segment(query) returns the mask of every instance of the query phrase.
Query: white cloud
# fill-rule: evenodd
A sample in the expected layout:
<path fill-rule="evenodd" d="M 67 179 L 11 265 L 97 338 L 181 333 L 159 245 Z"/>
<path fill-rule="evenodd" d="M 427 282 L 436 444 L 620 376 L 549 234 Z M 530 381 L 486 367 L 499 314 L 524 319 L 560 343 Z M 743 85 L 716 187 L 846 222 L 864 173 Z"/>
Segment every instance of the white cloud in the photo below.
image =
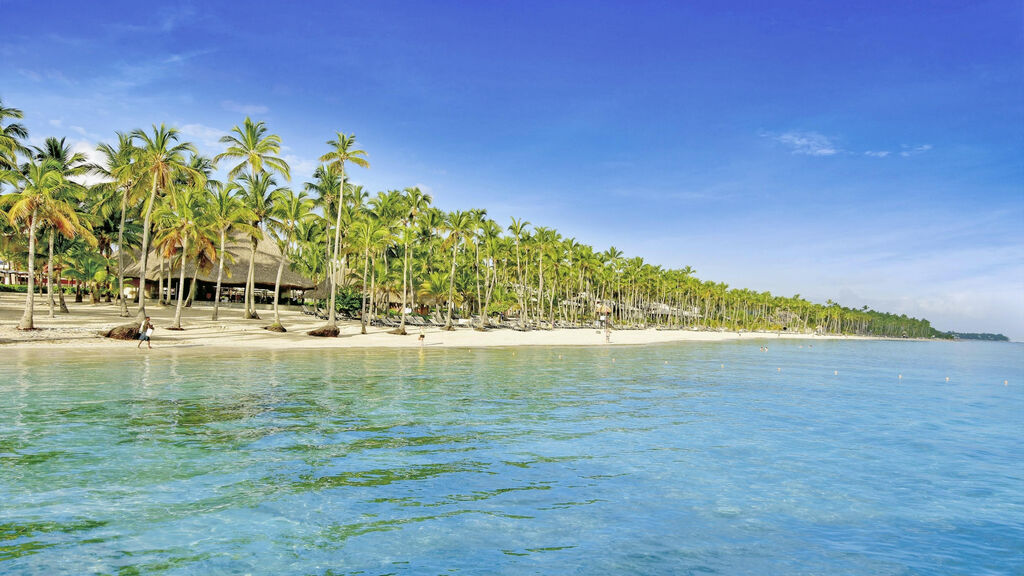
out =
<path fill-rule="evenodd" d="M 243 104 L 230 100 L 221 101 L 222 108 L 230 112 L 234 112 L 247 115 L 265 114 L 269 111 L 268 107 L 262 105 L 250 104 Z"/>
<path fill-rule="evenodd" d="M 288 163 L 293 181 L 301 182 L 305 179 L 310 178 L 315 169 L 319 164 L 315 160 L 311 160 L 292 154 L 285 154 L 281 157 Z"/>
<path fill-rule="evenodd" d="M 900 156 L 907 157 L 924 153 L 932 149 L 932 145 L 928 144 L 922 145 L 903 145 L 902 148 L 903 149 L 900 153 Z"/>
<path fill-rule="evenodd" d="M 880 151 L 872 151 L 870 150 L 863 153 L 867 156 L 871 157 L 882 158 L 887 157 L 891 152 L 886 150 Z"/>
<path fill-rule="evenodd" d="M 215 154 L 220 152 L 222 145 L 219 141 L 225 134 L 225 131 L 213 128 L 200 124 L 185 124 L 179 129 L 182 136 L 191 141 L 203 152 L 209 154 Z"/>
<path fill-rule="evenodd" d="M 775 140 L 789 147 L 793 154 L 798 154 L 814 156 L 831 156 L 839 153 L 840 151 L 830 138 L 819 133 L 808 131 L 789 131 L 774 137 Z"/>
<path fill-rule="evenodd" d="M 61 119 L 52 119 L 48 121 L 48 124 L 52 126 L 57 128 L 61 128 L 63 123 Z"/>
<path fill-rule="evenodd" d="M 70 143 L 72 153 L 80 153 L 84 155 L 89 163 L 99 164 L 103 162 L 103 157 L 97 150 L 97 143 L 86 140 L 79 140 Z M 83 185 L 91 186 L 104 181 L 104 179 L 92 173 L 79 176 L 73 178 L 73 180 Z"/>

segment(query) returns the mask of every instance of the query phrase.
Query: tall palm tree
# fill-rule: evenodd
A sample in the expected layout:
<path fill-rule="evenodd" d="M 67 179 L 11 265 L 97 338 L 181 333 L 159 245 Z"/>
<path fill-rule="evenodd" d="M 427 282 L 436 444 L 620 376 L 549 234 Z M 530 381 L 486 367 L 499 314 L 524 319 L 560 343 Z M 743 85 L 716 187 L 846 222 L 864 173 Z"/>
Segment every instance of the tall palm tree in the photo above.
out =
<path fill-rule="evenodd" d="M 268 329 L 272 331 L 285 332 L 280 320 L 279 305 L 280 284 L 284 267 L 292 252 L 291 248 L 296 239 L 296 235 L 300 225 L 311 218 L 313 205 L 312 201 L 306 196 L 305 192 L 294 193 L 289 189 L 278 189 L 273 204 L 272 212 L 273 218 L 272 223 L 269 227 L 272 235 L 275 239 L 281 254 L 275 282 L 274 299 L 274 322 Z"/>
<path fill-rule="evenodd" d="M 337 173 L 339 180 L 339 196 L 338 209 L 335 227 L 334 248 L 332 258 L 331 287 L 327 331 L 336 334 L 337 329 L 335 300 L 337 293 L 337 281 L 341 271 L 340 250 L 342 206 L 344 202 L 345 163 L 350 162 L 360 167 L 369 168 L 369 163 L 365 158 L 367 152 L 356 148 L 356 139 L 354 134 L 346 135 L 341 132 L 337 132 L 336 139 L 327 141 L 327 145 L 332 148 L 329 152 L 320 157 L 320 161 L 325 163 Z"/>
<path fill-rule="evenodd" d="M 409 264 L 409 244 L 414 235 L 412 227 L 418 214 L 430 206 L 432 199 L 431 195 L 424 193 L 417 187 L 410 187 L 403 191 L 404 206 L 403 223 L 405 228 L 402 238 L 404 251 L 403 260 L 401 323 L 396 333 L 403 335 L 408 334 L 405 330 L 408 288 Z"/>
<path fill-rule="evenodd" d="M 250 223 L 253 219 L 253 213 L 245 205 L 239 197 L 233 194 L 235 187 L 218 184 L 208 190 L 209 214 L 212 220 L 214 228 L 219 235 L 218 264 L 218 271 L 214 299 L 214 307 L 211 320 L 218 321 L 220 300 L 225 261 L 229 256 L 226 252 L 226 242 L 229 234 L 236 231 L 251 235 L 255 230 Z"/>
<path fill-rule="evenodd" d="M 84 201 L 85 187 L 71 179 L 84 174 L 90 170 L 85 155 L 81 153 L 74 153 L 66 144 L 64 138 L 48 137 L 41 147 L 33 147 L 35 159 L 41 161 L 48 159 L 52 159 L 59 163 L 64 180 L 61 187 L 57 194 L 58 200 L 77 207 Z M 54 277 L 54 245 L 56 231 L 51 228 L 48 232 L 47 295 L 49 307 L 49 317 L 53 318 L 55 306 L 53 287 Z M 62 286 L 58 285 L 61 312 L 67 314 L 68 310 L 64 302 Z"/>
<path fill-rule="evenodd" d="M 231 169 L 228 174 L 229 179 L 235 179 L 242 175 L 247 167 L 249 176 L 253 177 L 267 170 L 264 166 L 280 173 L 285 179 L 290 181 L 290 168 L 286 161 L 275 155 L 280 154 L 281 140 L 279 136 L 274 134 L 267 134 L 268 129 L 264 121 L 254 122 L 247 116 L 241 127 L 236 126 L 232 128 L 232 133 L 221 138 L 220 142 L 228 145 L 227 150 L 214 158 L 215 165 L 225 159 L 236 159 L 240 162 Z"/>
<path fill-rule="evenodd" d="M 24 331 L 34 329 L 34 312 L 36 235 L 41 225 L 48 224 L 65 236 L 73 236 L 80 227 L 77 214 L 72 206 L 57 197 L 64 186 L 63 168 L 58 160 L 50 159 L 40 160 L 31 160 L 23 165 L 20 171 L 5 171 L 4 178 L 21 190 L 1 197 L 3 207 L 7 208 L 8 219 L 13 226 L 23 225 L 28 239 L 28 284 L 24 311 L 17 328 Z"/>
<path fill-rule="evenodd" d="M 118 290 L 120 305 L 120 316 L 129 317 L 127 301 L 124 295 L 124 257 L 127 247 L 124 240 L 125 224 L 129 206 L 137 201 L 136 196 L 141 187 L 137 186 L 140 179 L 137 162 L 139 149 L 134 146 L 131 135 L 117 131 L 118 143 L 116 147 L 102 142 L 97 149 L 103 157 L 102 164 L 92 166 L 93 171 L 108 181 L 100 186 L 121 192 L 120 205 L 120 220 L 117 243 L 118 251 Z"/>
<path fill-rule="evenodd" d="M 5 106 L 0 98 L 0 170 L 13 170 L 17 168 L 17 154 L 29 155 L 29 151 L 22 142 L 28 137 L 28 131 L 21 123 L 4 123 L 9 119 L 23 119 L 23 112 L 19 109 Z"/>
<path fill-rule="evenodd" d="M 181 330 L 181 317 L 184 300 L 184 282 L 189 253 L 189 240 L 196 242 L 199 246 L 197 253 L 209 248 L 206 231 L 211 227 L 211 220 L 206 212 L 208 205 L 203 187 L 183 186 L 173 190 L 163 205 L 156 214 L 156 221 L 159 232 L 155 240 L 155 244 L 167 246 L 167 256 L 171 256 L 180 246 L 180 268 L 174 324 L 170 329 Z M 196 266 L 200 266 L 197 257 Z"/>
<path fill-rule="evenodd" d="M 247 275 L 245 297 L 245 310 L 243 317 L 247 319 L 260 319 L 255 309 L 255 277 L 255 260 L 258 243 L 263 237 L 262 232 L 263 227 L 273 223 L 273 206 L 279 189 L 276 180 L 266 172 L 261 172 L 253 176 L 246 174 L 239 178 L 234 184 L 239 192 L 240 198 L 250 213 L 251 218 L 249 270 Z"/>
<path fill-rule="evenodd" d="M 449 233 L 445 241 L 445 247 L 450 245 L 452 249 L 452 255 L 451 272 L 449 276 L 449 293 L 446 322 L 444 328 L 446 330 L 453 330 L 452 317 L 454 306 L 454 291 L 456 260 L 459 245 L 462 239 L 471 232 L 473 224 L 473 217 L 469 212 L 459 211 L 449 213 L 444 224 L 444 229 Z"/>
<path fill-rule="evenodd" d="M 352 226 L 352 237 L 355 249 L 361 249 L 363 253 L 362 296 L 360 320 L 361 320 L 361 334 L 366 334 L 366 327 L 371 311 L 367 309 L 368 294 L 372 295 L 372 288 L 367 291 L 367 273 L 371 265 L 373 257 L 387 233 L 386 229 L 381 220 L 370 214 L 364 213 Z"/>
<path fill-rule="evenodd" d="M 526 228 L 531 224 L 527 221 L 512 217 L 508 230 L 512 233 L 516 251 L 517 289 L 516 291 L 519 302 L 519 322 L 520 328 L 524 328 L 527 317 L 525 295 L 525 281 L 523 275 L 523 270 L 521 260 L 521 242 L 526 232 Z"/>
<path fill-rule="evenodd" d="M 131 134 L 132 142 L 138 142 L 138 165 L 141 173 L 148 181 L 150 188 L 150 194 L 145 206 L 139 274 L 138 318 L 144 318 L 146 314 L 145 306 L 146 300 L 145 296 L 147 263 L 153 210 L 155 206 L 158 194 L 162 194 L 172 186 L 176 174 L 185 174 L 197 181 L 205 177 L 189 165 L 185 155 L 187 152 L 196 153 L 194 146 L 190 143 L 179 141 L 178 131 L 162 124 L 158 127 L 153 125 L 151 135 L 140 129 L 134 130 Z"/>

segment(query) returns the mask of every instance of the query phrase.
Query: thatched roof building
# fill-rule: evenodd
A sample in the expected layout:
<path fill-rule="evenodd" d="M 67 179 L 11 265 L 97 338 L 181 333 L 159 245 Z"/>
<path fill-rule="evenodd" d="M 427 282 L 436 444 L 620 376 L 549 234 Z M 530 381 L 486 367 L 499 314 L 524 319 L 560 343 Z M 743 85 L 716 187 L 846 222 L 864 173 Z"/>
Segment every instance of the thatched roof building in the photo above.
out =
<path fill-rule="evenodd" d="M 226 260 L 222 285 L 228 287 L 233 286 L 244 287 L 248 270 L 251 246 L 248 238 L 239 238 L 227 242 L 225 248 L 229 256 Z M 264 240 L 259 243 L 256 251 L 254 274 L 256 287 L 273 289 L 281 256 L 281 252 L 274 241 Z M 287 262 L 282 273 L 281 286 L 282 290 L 308 290 L 315 286 L 315 282 L 294 271 Z M 164 263 L 164 274 L 167 275 L 167 261 L 152 251 L 147 259 L 146 279 L 156 281 L 160 264 Z M 218 270 L 216 261 L 208 270 L 200 268 L 197 280 L 204 283 L 216 284 Z M 132 256 L 133 263 L 125 268 L 126 277 L 139 279 L 139 252 L 134 252 Z M 195 272 L 195 261 L 190 259 L 185 268 L 186 278 L 190 280 Z M 175 265 L 171 271 L 172 278 L 177 279 L 181 269 Z"/>

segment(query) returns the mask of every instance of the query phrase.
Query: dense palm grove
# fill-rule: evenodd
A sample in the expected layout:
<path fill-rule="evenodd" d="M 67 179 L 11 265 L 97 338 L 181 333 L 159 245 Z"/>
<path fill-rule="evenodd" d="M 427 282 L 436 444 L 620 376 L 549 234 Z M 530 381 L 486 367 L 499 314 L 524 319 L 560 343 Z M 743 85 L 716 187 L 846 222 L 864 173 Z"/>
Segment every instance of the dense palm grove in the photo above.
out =
<path fill-rule="evenodd" d="M 145 278 L 136 302 L 120 298 L 133 254 L 139 254 L 143 271 L 152 257 L 168 262 L 168 277 L 175 273 L 178 286 L 186 286 L 185 268 L 218 271 L 212 318 L 217 319 L 226 259 L 245 258 L 249 263 L 243 315 L 256 318 L 253 266 L 258 243 L 275 242 L 281 255 L 274 297 L 274 326 L 279 328 L 280 273 L 286 265 L 329 290 L 330 297 L 319 303 L 326 311 L 326 326 L 311 333 L 336 335 L 338 313 L 349 312 L 365 325 L 390 316 L 403 334 L 411 311 L 450 328 L 462 317 L 479 329 L 497 325 L 523 329 L 594 325 L 604 319 L 617 327 L 647 327 L 767 330 L 919 337 L 941 336 L 927 321 L 862 309 L 812 303 L 797 296 L 782 297 L 698 279 L 691 268 L 665 269 L 611 248 L 600 252 L 554 230 L 514 218 L 504 227 L 479 209 L 445 212 L 433 206 L 431 196 L 416 188 L 370 192 L 347 181 L 349 167 L 370 167 L 354 136 L 339 133 L 328 143 L 320 165 L 302 185 L 292 185 L 289 165 L 280 157 L 281 141 L 262 123 L 247 119 L 221 139 L 225 150 L 211 159 L 203 156 L 174 129 L 162 126 L 116 134 L 116 141 L 97 147 L 101 161 L 94 164 L 70 150 L 63 139 L 48 138 L 43 146 L 29 148 L 20 110 L 0 105 L 0 211 L 0 258 L 30 272 L 21 329 L 32 329 L 35 292 L 44 286 L 48 315 L 67 311 L 61 279 L 70 279 L 93 303 L 115 297 L 124 316 L 146 314 Z M 175 324 L 180 329 L 181 311 L 196 295 L 177 290 Z M 249 254 L 228 253 L 227 244 L 238 237 L 248 240 Z M 101 184 L 81 185 L 83 175 L 100 175 Z M 227 181 L 213 179 L 217 168 L 227 169 Z"/>

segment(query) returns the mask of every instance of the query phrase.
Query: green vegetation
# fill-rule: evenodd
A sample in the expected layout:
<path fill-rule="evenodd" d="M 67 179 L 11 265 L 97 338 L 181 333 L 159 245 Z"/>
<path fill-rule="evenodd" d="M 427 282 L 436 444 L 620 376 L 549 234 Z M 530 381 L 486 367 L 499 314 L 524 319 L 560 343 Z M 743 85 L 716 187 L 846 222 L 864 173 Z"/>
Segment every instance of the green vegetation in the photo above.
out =
<path fill-rule="evenodd" d="M 228 238 L 247 238 L 249 243 L 244 316 L 255 319 L 254 256 L 260 242 L 275 242 L 281 253 L 274 298 L 277 327 L 281 271 L 287 265 L 330 291 L 326 329 L 334 328 L 338 311 L 361 317 L 363 325 L 385 314 L 401 319 L 396 332 L 404 334 L 408 308 L 452 328 L 461 317 L 480 330 L 500 323 L 524 329 L 593 325 L 605 320 L 619 327 L 644 327 L 783 331 L 906 337 L 953 337 L 934 330 L 926 320 L 792 297 L 779 296 L 698 279 L 693 268 L 667 269 L 624 254 L 612 246 L 602 252 L 548 228 L 514 218 L 507 227 L 489 218 L 483 209 L 443 211 L 432 206 L 432 197 L 415 187 L 370 193 L 347 181 L 349 167 L 368 168 L 367 153 L 357 147 L 355 136 L 339 132 L 326 145 L 320 164 L 298 192 L 284 185 L 291 180 L 291 169 L 281 157 L 282 141 L 263 123 L 247 119 L 220 140 L 226 148 L 212 160 L 204 157 L 174 129 L 163 125 L 116 135 L 118 143 L 99 145 L 102 163 L 91 166 L 52 137 L 43 148 L 29 149 L 23 144 L 28 131 L 8 120 L 21 118 L 21 111 L 0 105 L 0 178 L 6 187 L 0 198 L 0 258 L 30 273 L 22 328 L 31 328 L 35 282 L 46 282 L 51 315 L 55 310 L 53 288 L 65 276 L 99 300 L 100 294 L 120 293 L 129 254 L 141 254 L 143 270 L 149 258 L 161 258 L 184 286 L 186 267 L 194 262 L 199 269 L 219 268 L 216 294 L 219 301 Z M 181 310 L 188 300 L 181 289 L 177 295 L 175 326 L 180 327 Z M 104 180 L 93 187 L 76 183 L 88 171 Z M 218 162 L 226 162 L 228 182 L 212 179 Z M 137 314 L 145 314 L 144 289 L 137 304 Z M 122 316 L 129 315 L 128 303 L 121 299 Z"/>
<path fill-rule="evenodd" d="M 995 341 L 1009 342 L 1009 338 L 1003 334 L 981 333 L 971 333 L 949 332 L 949 337 L 957 339 L 968 340 Z"/>

